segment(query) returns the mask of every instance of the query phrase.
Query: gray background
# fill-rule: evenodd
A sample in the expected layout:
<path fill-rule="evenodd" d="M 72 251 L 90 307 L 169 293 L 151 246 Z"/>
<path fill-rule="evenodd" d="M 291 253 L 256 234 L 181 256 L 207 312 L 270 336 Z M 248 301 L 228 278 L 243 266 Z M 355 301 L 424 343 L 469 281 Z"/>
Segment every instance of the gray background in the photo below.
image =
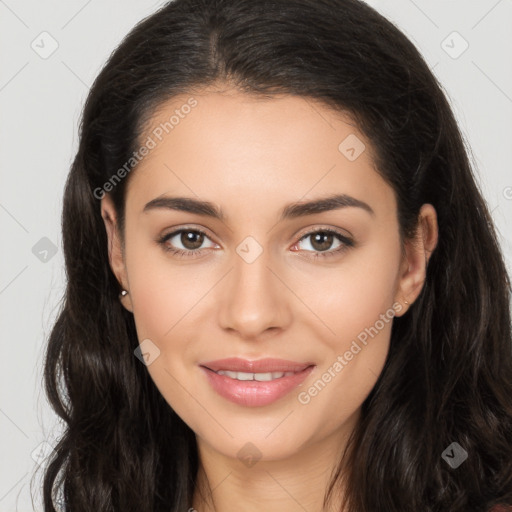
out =
<path fill-rule="evenodd" d="M 28 1 L 0 0 L 0 227 L 1 231 L 0 272 L 0 322 L 2 350 L 0 381 L 0 512 L 42 510 L 39 490 L 45 458 L 60 430 L 60 425 L 46 402 L 42 387 L 42 357 L 44 344 L 53 323 L 64 288 L 64 273 L 61 247 L 60 218 L 64 180 L 77 147 L 78 124 L 82 106 L 90 85 L 110 53 L 136 22 L 155 11 L 164 1 L 108 0 Z M 512 0 L 368 0 L 370 4 L 399 26 L 420 50 L 444 87 L 469 146 L 480 186 L 492 211 L 510 272 L 512 257 L 512 17 Z M 35 501 L 33 507 L 30 495 L 31 484 Z M 52 46 L 59 45 L 51 55 Z"/>

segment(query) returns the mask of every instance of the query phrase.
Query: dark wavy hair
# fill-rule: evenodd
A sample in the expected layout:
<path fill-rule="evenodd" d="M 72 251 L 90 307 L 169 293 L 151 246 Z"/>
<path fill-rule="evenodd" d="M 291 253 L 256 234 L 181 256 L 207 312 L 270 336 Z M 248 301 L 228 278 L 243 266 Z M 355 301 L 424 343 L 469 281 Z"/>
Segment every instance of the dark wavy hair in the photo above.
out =
<path fill-rule="evenodd" d="M 57 490 L 65 511 L 184 511 L 191 506 L 199 463 L 195 435 L 163 398 L 134 352 L 138 345 L 133 315 L 119 303 L 120 286 L 109 265 L 106 232 L 95 190 L 103 186 L 140 146 L 147 121 L 160 105 L 172 97 L 225 83 L 244 93 L 270 99 L 276 94 L 297 95 L 350 115 L 374 148 L 376 170 L 396 192 L 401 240 L 414 236 L 421 204 L 431 203 L 437 211 L 440 241 L 430 259 L 422 292 L 406 314 L 393 320 L 390 347 L 384 369 L 362 407 L 362 413 L 324 498 L 330 504 L 343 476 L 347 488 L 345 510 L 352 512 L 483 512 L 498 504 L 512 504 L 512 351 L 509 278 L 489 210 L 476 183 L 467 148 L 443 89 L 416 48 L 395 25 L 360 0 L 175 0 L 137 24 L 109 58 L 90 90 L 82 114 L 79 145 L 65 186 L 62 225 L 67 287 L 45 351 L 44 385 L 50 404 L 66 426 L 43 476 L 44 512 L 54 511 Z M 441 455 L 455 441 L 469 453 L 467 459 L 454 470 Z M 129 175 L 110 191 L 123 231 L 124 197 Z M 342 473 L 342 461 L 346 462 L 347 474 Z"/>

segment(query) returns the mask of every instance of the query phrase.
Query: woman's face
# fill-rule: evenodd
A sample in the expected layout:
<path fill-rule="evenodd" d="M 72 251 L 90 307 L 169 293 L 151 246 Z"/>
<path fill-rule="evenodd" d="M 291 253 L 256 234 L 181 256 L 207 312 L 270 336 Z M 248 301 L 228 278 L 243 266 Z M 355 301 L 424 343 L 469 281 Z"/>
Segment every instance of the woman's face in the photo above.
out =
<path fill-rule="evenodd" d="M 290 95 L 261 101 L 239 92 L 205 92 L 199 95 L 175 97 L 154 115 L 141 142 L 149 149 L 129 178 L 126 199 L 125 251 L 123 256 L 111 229 L 115 213 L 108 195 L 101 203 L 112 246 L 111 265 L 129 295 L 122 301 L 133 314 L 149 374 L 167 402 L 193 430 L 204 447 L 228 457 L 274 459 L 284 458 L 329 438 L 341 441 L 355 423 L 361 405 L 375 384 L 386 360 L 393 317 L 402 315 L 421 289 L 425 260 L 423 249 L 407 248 L 408 258 L 402 258 L 394 192 L 374 170 L 368 140 L 346 119 L 314 101 Z M 269 365 L 253 368 L 251 362 L 269 358 L 292 361 L 292 366 Z M 244 366 L 212 361 L 236 357 L 246 361 Z M 213 372 L 214 368 L 236 372 L 223 376 Z M 315 206 L 315 202 L 336 196 L 337 200 Z M 312 202 L 310 209 L 299 206 Z"/>

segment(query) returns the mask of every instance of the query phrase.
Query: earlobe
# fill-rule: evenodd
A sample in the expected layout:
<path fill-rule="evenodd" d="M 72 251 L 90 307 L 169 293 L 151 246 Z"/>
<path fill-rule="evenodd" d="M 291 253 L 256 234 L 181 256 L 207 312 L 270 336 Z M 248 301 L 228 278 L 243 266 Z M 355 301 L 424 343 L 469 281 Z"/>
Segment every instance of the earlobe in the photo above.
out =
<path fill-rule="evenodd" d="M 421 292 L 425 282 L 427 270 L 428 262 L 438 242 L 438 230 L 437 217 L 435 209 L 431 204 L 425 204 L 421 207 L 418 219 L 418 226 L 415 239 L 405 241 L 405 252 L 401 267 L 396 300 L 406 305 L 401 314 L 405 313 L 410 305 L 414 302 Z"/>
<path fill-rule="evenodd" d="M 106 194 L 101 201 L 101 214 L 104 221 L 105 227 L 107 233 L 109 265 L 116 278 L 120 285 L 121 289 L 125 290 L 129 290 L 126 270 L 120 237 L 118 231 L 116 211 L 110 195 Z M 121 294 L 120 301 L 127 310 L 133 312 L 131 301 L 129 294 Z"/>

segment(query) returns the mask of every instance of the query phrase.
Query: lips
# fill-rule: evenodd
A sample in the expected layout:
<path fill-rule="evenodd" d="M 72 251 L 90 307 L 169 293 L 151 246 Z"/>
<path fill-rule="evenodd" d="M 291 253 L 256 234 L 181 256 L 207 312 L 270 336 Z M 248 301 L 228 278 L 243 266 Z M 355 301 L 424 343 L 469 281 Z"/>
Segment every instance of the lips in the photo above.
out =
<path fill-rule="evenodd" d="M 262 359 L 253 361 L 237 358 L 230 358 L 220 360 L 205 362 L 199 365 L 212 389 L 222 397 L 234 403 L 247 407 L 255 407 L 268 405 L 282 398 L 302 384 L 315 368 L 314 363 L 303 363 L 279 359 Z"/>
<path fill-rule="evenodd" d="M 312 362 L 304 363 L 281 359 L 268 358 L 252 361 L 234 357 L 201 363 L 200 365 L 214 371 L 227 371 L 234 372 L 257 373 L 288 372 L 299 373 L 315 363 Z"/>

